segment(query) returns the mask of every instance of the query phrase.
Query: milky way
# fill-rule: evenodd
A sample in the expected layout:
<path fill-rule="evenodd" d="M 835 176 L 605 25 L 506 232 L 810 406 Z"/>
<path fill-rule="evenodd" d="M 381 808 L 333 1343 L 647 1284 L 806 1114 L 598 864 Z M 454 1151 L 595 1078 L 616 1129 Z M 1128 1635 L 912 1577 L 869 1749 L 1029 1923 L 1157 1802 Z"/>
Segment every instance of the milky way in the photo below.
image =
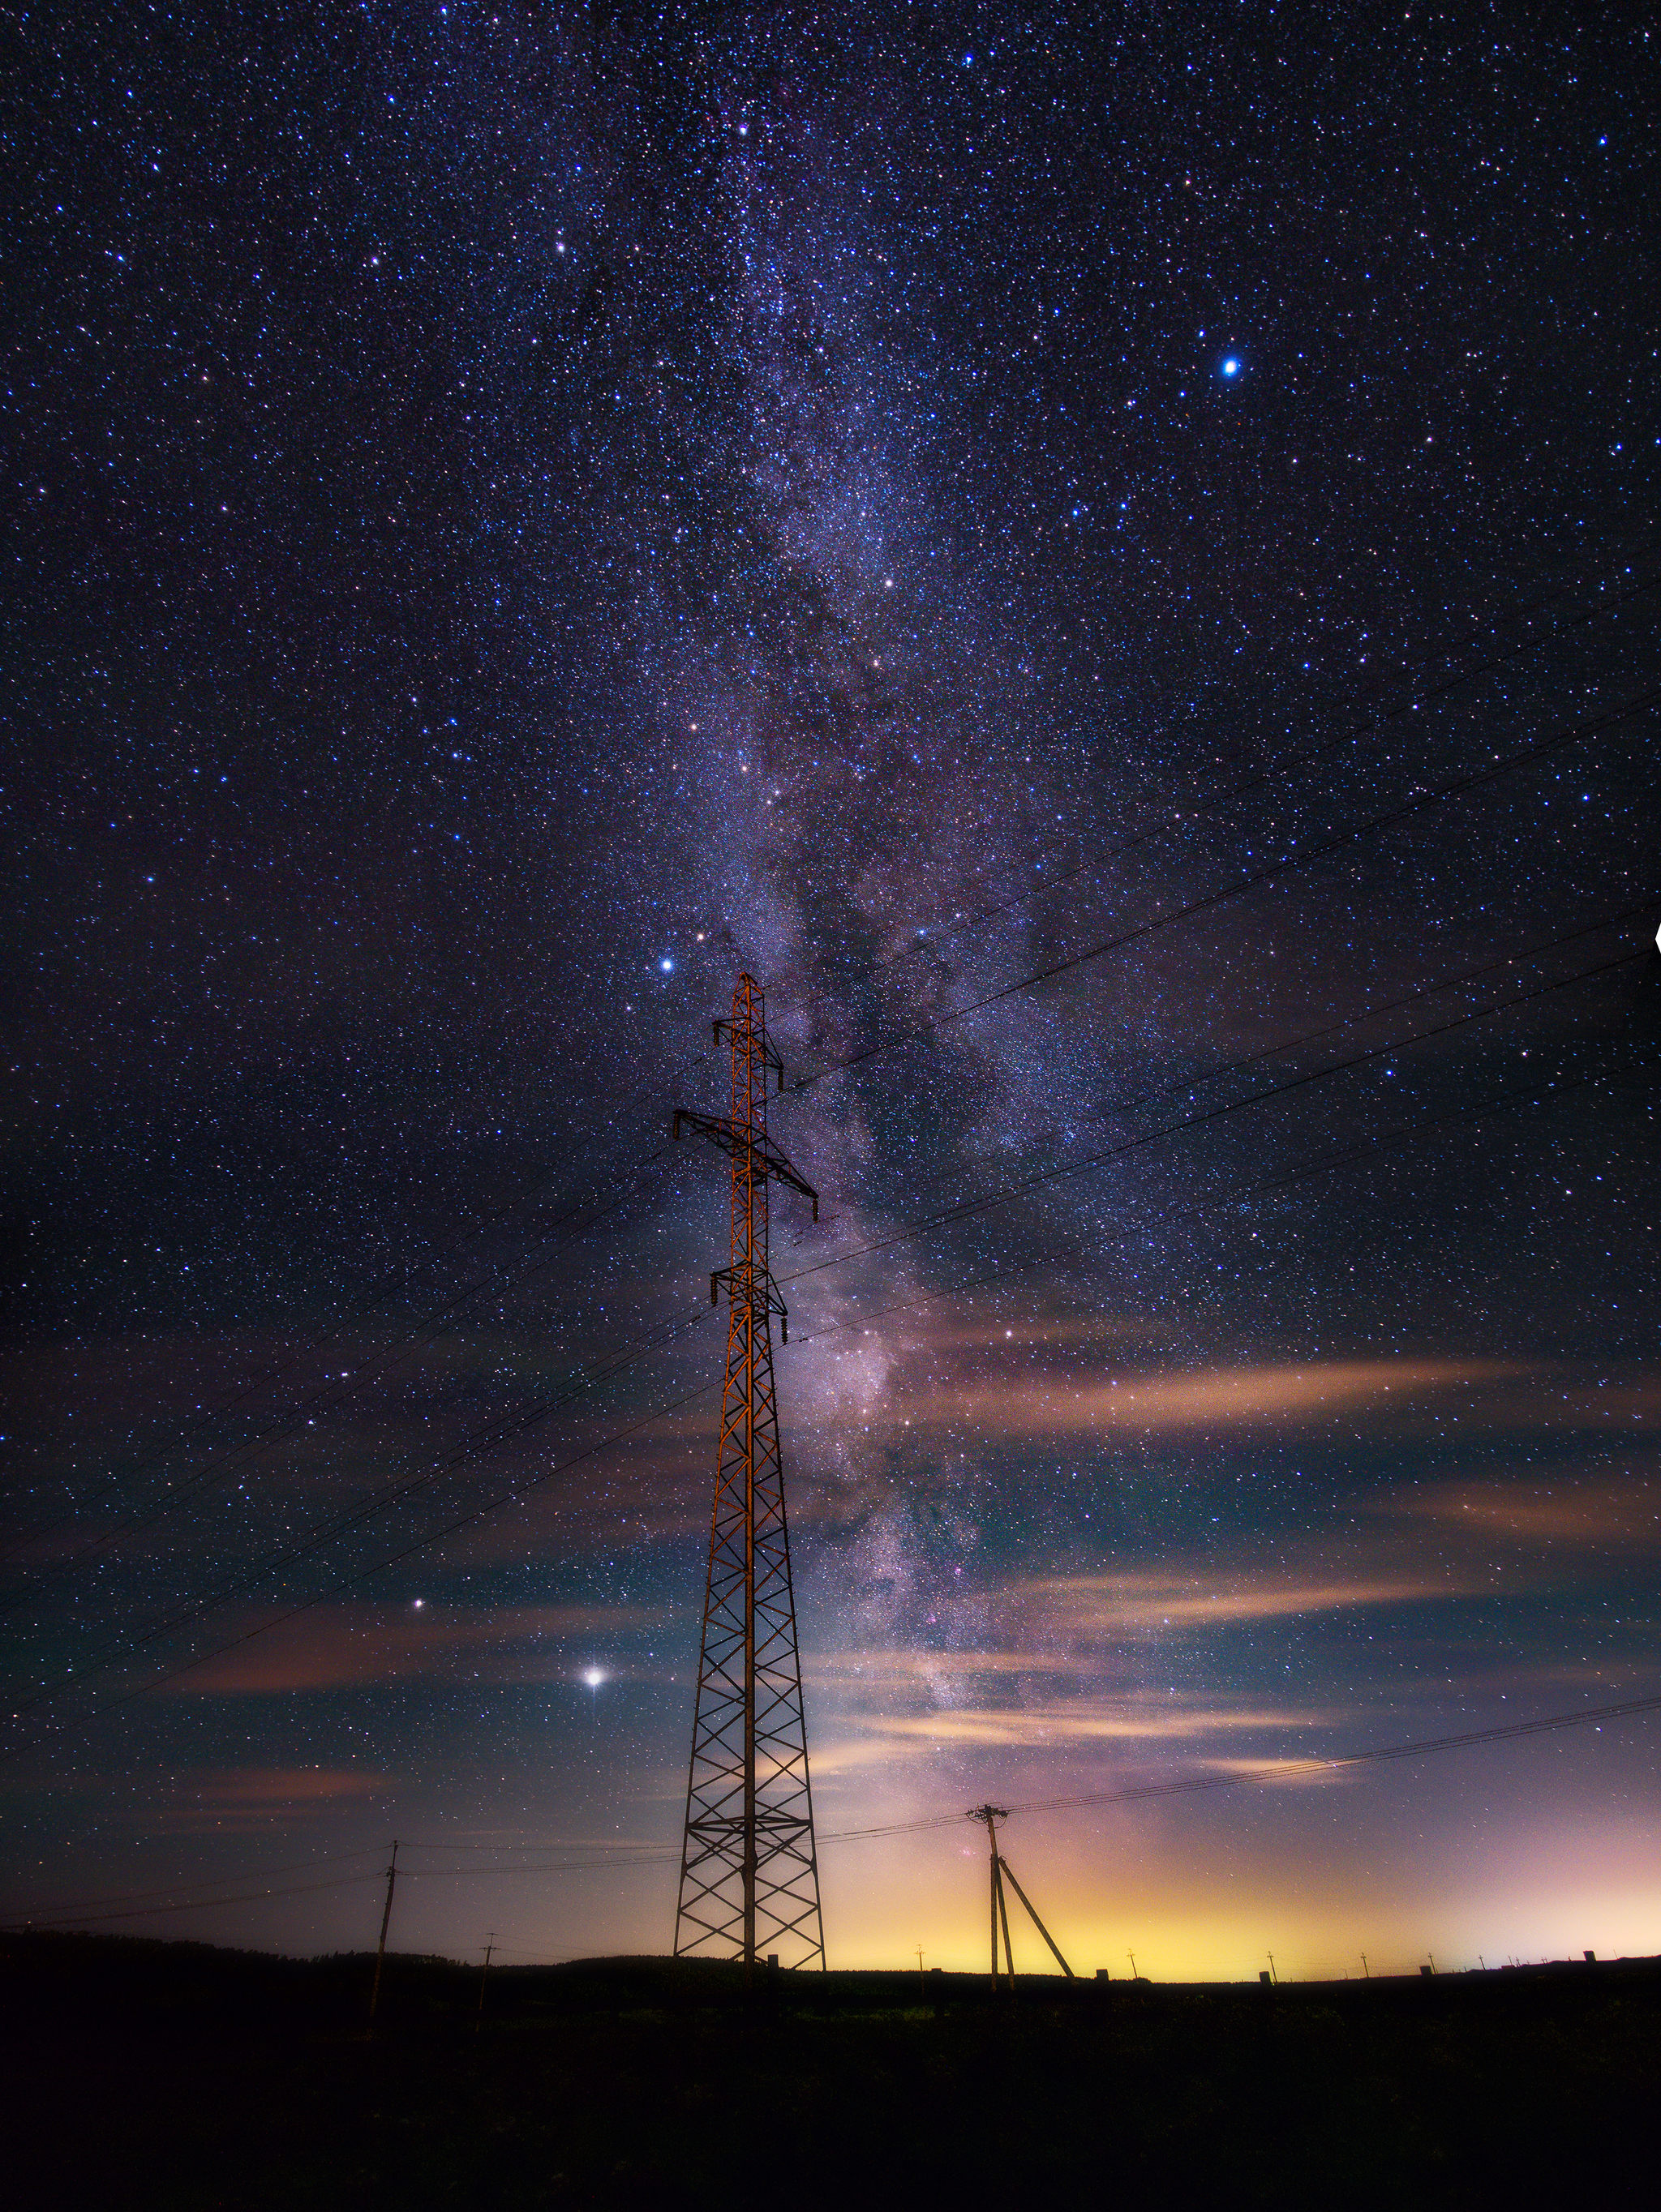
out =
<path fill-rule="evenodd" d="M 1645 1632 L 1660 1533 L 1642 1357 L 1653 1281 L 1655 498 L 1653 40 L 1619 25 L 1247 5 L 1178 12 L 377 7 L 229 25 L 33 14 L 25 30 L 9 325 L 12 1042 L 7 1152 L 8 1911 L 313 1948 L 365 1941 L 384 1838 L 411 1838 L 406 1940 L 461 1954 L 493 1925 L 519 1957 L 667 1942 L 721 1341 L 701 1291 L 726 1231 L 715 1168 L 666 1142 L 672 1105 L 721 1109 L 710 1019 L 753 972 L 789 1073 L 776 1133 L 824 1198 L 819 1226 L 775 1209 L 792 1342 L 778 1357 L 817 1799 L 824 1832 L 1287 1763 L 1661 1690 Z M 1031 1817 L 1019 1848 L 1086 1964 L 1134 1943 L 1174 1973 L 1383 1955 L 1657 1947 L 1652 1736 L 1639 1721 L 1354 1780 Z M 973 1841 L 950 1829 L 824 1853 L 831 1962 L 979 1956 Z M 527 1848 L 597 1869 L 510 1875 Z"/>

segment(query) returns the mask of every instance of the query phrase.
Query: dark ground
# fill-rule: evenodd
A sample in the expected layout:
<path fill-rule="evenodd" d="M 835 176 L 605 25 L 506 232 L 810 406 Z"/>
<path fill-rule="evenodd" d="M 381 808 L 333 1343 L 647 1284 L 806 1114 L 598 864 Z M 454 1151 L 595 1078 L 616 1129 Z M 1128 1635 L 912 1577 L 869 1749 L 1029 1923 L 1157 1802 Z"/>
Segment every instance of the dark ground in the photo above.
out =
<path fill-rule="evenodd" d="M 747 2002 L 735 1972 L 643 1960 L 492 1972 L 482 2034 L 472 2033 L 479 1973 L 439 1961 L 389 1960 L 376 2041 L 362 2038 L 370 1961 L 351 1957 L 302 1962 L 186 1945 L 52 1935 L 0 1938 L 0 2065 L 9 2096 L 9 2201 L 18 2205 L 206 2208 L 694 2206 L 751 2197 L 761 2206 L 1225 2197 L 1236 2203 L 1378 2205 L 1594 2201 L 1609 2190 L 1649 2188 L 1661 2054 L 1661 1960 L 1362 1983 L 1196 1988 L 1031 1980 L 1000 2002 L 970 1977 L 937 1977 L 925 2007 L 917 1974 L 769 1977 Z"/>

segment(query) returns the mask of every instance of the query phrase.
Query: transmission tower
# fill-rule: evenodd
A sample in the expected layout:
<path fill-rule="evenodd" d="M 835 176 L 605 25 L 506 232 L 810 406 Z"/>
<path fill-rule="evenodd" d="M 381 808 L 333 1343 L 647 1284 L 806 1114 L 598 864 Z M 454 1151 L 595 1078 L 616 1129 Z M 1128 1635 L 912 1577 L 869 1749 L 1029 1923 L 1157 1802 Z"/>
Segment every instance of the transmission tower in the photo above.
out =
<path fill-rule="evenodd" d="M 746 973 L 735 985 L 731 1019 L 715 1021 L 715 1042 L 731 1047 L 731 1115 L 723 1119 L 676 1109 L 673 1137 L 685 1127 L 706 1137 L 731 1160 L 730 1265 L 710 1273 L 711 1304 L 725 1285 L 730 1316 L 676 1927 L 675 1955 L 739 1956 L 751 1972 L 758 1952 L 788 1966 L 825 1966 L 770 1331 L 774 1312 L 788 1343 L 788 1316 L 769 1268 L 769 1182 L 782 1183 L 810 1200 L 818 1220 L 818 1196 L 767 1134 L 769 1077 L 782 1090 L 782 1066 L 767 1041 L 763 992 Z"/>

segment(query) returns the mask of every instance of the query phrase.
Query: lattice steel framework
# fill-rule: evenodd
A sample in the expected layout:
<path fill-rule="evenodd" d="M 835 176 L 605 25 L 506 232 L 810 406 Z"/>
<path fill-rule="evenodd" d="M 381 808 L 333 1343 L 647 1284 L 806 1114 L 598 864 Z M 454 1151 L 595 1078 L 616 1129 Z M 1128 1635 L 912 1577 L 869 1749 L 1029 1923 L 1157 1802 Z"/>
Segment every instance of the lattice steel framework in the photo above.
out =
<path fill-rule="evenodd" d="M 788 1343 L 788 1316 L 769 1267 L 769 1182 L 781 1182 L 811 1200 L 817 1221 L 818 1197 L 767 1134 L 769 1078 L 782 1087 L 782 1069 L 767 1039 L 763 992 L 747 974 L 738 978 L 730 1019 L 715 1022 L 715 1040 L 731 1046 L 731 1116 L 726 1120 L 677 1109 L 672 1130 L 696 1129 L 730 1158 L 731 1262 L 709 1277 L 712 1305 L 725 1285 L 730 1316 L 676 1928 L 675 1955 L 737 1956 L 751 1969 L 759 1952 L 793 1967 L 825 1965 L 770 1328 L 775 1312 Z"/>

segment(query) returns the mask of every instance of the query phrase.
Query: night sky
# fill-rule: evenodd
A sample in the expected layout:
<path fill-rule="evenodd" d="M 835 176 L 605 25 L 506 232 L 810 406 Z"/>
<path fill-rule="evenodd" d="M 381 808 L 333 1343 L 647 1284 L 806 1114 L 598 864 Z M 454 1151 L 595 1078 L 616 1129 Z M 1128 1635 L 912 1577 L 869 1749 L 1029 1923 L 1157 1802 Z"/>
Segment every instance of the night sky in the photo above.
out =
<path fill-rule="evenodd" d="M 1657 1694 L 1654 1279 L 1658 711 L 1657 46 L 1627 12 L 1527 7 L 570 8 L 459 4 L 31 11 L 8 96 L 5 1164 L 4 1913 L 312 1952 L 374 1944 L 388 1843 L 401 1840 L 395 1945 L 516 1960 L 669 1948 L 723 1343 L 706 1278 L 727 1255 L 721 1161 L 667 1136 L 673 1106 L 726 1110 L 709 1022 L 751 971 L 789 1075 L 772 1127 L 823 1203 L 776 1197 L 774 1261 L 792 1319 L 777 1367 L 819 1832 L 942 1825 L 822 1846 L 830 1964 L 983 1963 L 985 1841 L 962 1811 L 1199 1781 Z M 1331 1972 L 1661 1948 L 1659 1715 L 1347 1772 L 1013 1816 L 1007 1855 L 1074 1966 L 1170 1977 Z"/>

